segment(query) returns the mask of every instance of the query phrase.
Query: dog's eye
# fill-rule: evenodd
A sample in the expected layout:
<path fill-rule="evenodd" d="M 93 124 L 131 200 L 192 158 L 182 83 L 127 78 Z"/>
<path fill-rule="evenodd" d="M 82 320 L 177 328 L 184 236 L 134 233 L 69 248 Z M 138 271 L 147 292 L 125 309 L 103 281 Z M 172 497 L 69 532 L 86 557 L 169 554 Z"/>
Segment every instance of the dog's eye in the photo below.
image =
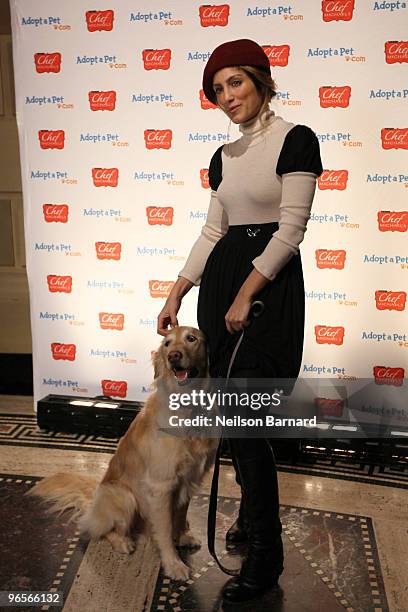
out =
<path fill-rule="evenodd" d="M 166 347 L 170 344 L 170 340 L 166 340 L 164 343 L 165 348 Z"/>
<path fill-rule="evenodd" d="M 194 342 L 198 339 L 196 337 L 192 335 L 188 335 L 186 339 L 187 339 L 188 342 Z"/>

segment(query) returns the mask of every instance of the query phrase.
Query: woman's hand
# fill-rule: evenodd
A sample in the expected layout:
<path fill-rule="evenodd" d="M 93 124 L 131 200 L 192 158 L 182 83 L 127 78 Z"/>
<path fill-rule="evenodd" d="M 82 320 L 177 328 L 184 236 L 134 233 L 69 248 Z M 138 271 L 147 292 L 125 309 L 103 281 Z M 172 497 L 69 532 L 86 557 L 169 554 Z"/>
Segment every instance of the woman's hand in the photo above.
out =
<path fill-rule="evenodd" d="M 270 283 L 269 279 L 262 275 L 258 270 L 254 268 L 243 283 L 233 303 L 225 316 L 226 327 L 229 333 L 233 333 L 241 330 L 249 325 L 248 316 L 252 303 L 256 298 L 256 296 L 266 284 Z"/>
<path fill-rule="evenodd" d="M 244 295 L 238 294 L 227 313 L 225 317 L 226 326 L 229 333 L 234 333 L 240 331 L 245 327 L 249 325 L 248 316 L 252 302 L 252 299 Z"/>
<path fill-rule="evenodd" d="M 166 336 L 170 332 L 173 327 L 178 326 L 177 314 L 180 308 L 181 304 L 181 298 L 175 295 L 169 295 L 162 310 L 161 311 L 158 316 L 157 331 L 158 335 Z"/>
<path fill-rule="evenodd" d="M 160 335 L 165 336 L 170 332 L 173 327 L 178 326 L 177 314 L 180 308 L 182 299 L 186 293 L 190 290 L 194 283 L 183 277 L 178 277 L 158 317 L 157 328 L 157 333 Z"/>

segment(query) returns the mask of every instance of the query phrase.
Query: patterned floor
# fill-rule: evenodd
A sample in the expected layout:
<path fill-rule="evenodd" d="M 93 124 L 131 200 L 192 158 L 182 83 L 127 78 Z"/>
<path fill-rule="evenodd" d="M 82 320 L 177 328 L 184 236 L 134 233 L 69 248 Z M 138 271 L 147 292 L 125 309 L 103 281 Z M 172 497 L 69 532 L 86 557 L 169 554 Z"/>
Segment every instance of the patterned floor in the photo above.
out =
<path fill-rule="evenodd" d="M 118 439 L 82 434 L 75 434 L 40 430 L 37 426 L 35 415 L 12 415 L 0 412 L 0 444 L 9 444 L 40 448 L 53 448 L 110 453 L 114 453 Z M 317 475 L 332 478 L 349 480 L 408 489 L 408 464 L 395 465 L 391 467 L 374 466 L 347 461 L 341 456 L 337 459 L 327 459 L 311 453 L 301 457 L 295 465 L 278 461 L 279 470 L 307 475 Z M 226 464 L 230 465 L 229 460 L 223 460 Z"/>
<path fill-rule="evenodd" d="M 36 483 L 39 478 L 0 474 L 0 523 L 1 527 L 0 538 L 0 564 L 1 590 L 10 591 L 18 591 L 22 590 L 55 592 L 60 591 L 68 593 L 87 547 L 87 542 L 80 541 L 79 535 L 74 524 L 69 522 L 67 517 L 57 517 L 47 514 L 46 507 L 33 498 L 24 495 Z M 47 604 L 39 609 L 44 610 L 51 609 Z M 39 608 L 26 608 L 24 610 L 38 610 Z M 54 605 L 51 610 L 58 610 Z"/>
<path fill-rule="evenodd" d="M 146 536 L 140 535 L 134 556 L 125 557 L 113 552 L 107 542 L 89 543 L 81 537 L 67 516 L 54 516 L 47 513 L 45 506 L 25 494 L 46 471 L 29 472 L 39 459 L 44 463 L 57 457 L 64 469 L 88 461 L 105 464 L 116 448 L 117 439 L 38 430 L 34 415 L 0 413 L 0 551 L 0 590 L 30 590 L 63 591 L 65 612 L 213 612 L 234 609 L 222 605 L 221 590 L 230 577 L 220 571 L 208 553 L 206 543 L 207 493 L 196 495 L 191 502 L 189 520 L 194 532 L 204 543 L 199 550 L 181 554 L 192 570 L 191 579 L 185 583 L 174 583 L 162 574 L 154 547 Z M 405 465 L 382 469 L 347 462 L 342 458 L 329 460 L 313 455 L 302 456 L 295 466 L 283 461 L 279 463 L 281 499 L 298 499 L 302 502 L 281 504 L 285 558 L 285 570 L 280 579 L 280 586 L 263 597 L 238 609 L 247 612 L 406 612 L 408 600 L 403 591 L 404 578 L 398 572 L 398 566 L 406 567 L 406 507 L 408 475 Z M 218 503 L 216 546 L 223 565 L 238 569 L 246 548 L 225 551 L 225 533 L 235 518 L 239 504 L 230 461 L 224 458 L 223 466 L 235 495 L 220 495 Z M 23 457 L 21 472 L 9 474 L 18 457 Z M 394 547 L 384 555 L 384 541 L 394 540 Z M 350 504 L 345 498 L 347 489 L 350 493 Z M 305 502 L 320 499 L 320 505 Z M 323 489 L 326 493 L 319 498 L 316 494 Z M 20 610 L 37 610 L 41 608 L 20 608 Z M 334 511 L 339 507 L 350 511 Z M 308 490 L 316 492 L 308 497 Z"/>
<path fill-rule="evenodd" d="M 338 610 L 349 612 L 387 612 L 388 608 L 372 523 L 369 517 L 339 514 L 296 507 L 282 506 L 281 513 L 284 535 L 286 569 L 280 581 L 280 589 L 268 594 L 246 608 L 252 611 L 283 609 L 276 606 L 284 605 L 285 612 L 299 610 L 299 602 L 302 598 L 310 603 L 304 610 L 313 610 L 313 602 L 318 595 L 320 609 L 330 612 Z M 3 590 L 63 591 L 65 600 L 87 548 L 87 542 L 80 539 L 74 525 L 65 517 L 49 516 L 43 504 L 25 494 L 39 479 L 32 477 L 1 474 L 0 479 L 0 523 L 2 527 L 0 538 L 2 554 L 0 558 L 0 572 Z M 151 610 L 173 612 L 204 612 L 221 609 L 220 592 L 227 579 L 215 565 L 206 548 L 202 546 L 196 553 L 182 555 L 193 571 L 191 579 L 184 583 L 173 583 L 160 573 L 157 582 Z M 217 539 L 220 558 L 226 566 L 233 568 L 239 567 L 239 550 L 229 554 L 223 547 L 224 535 L 236 512 L 238 501 L 232 498 L 220 497 L 218 506 Z M 191 522 L 198 526 L 197 534 L 204 542 L 208 496 L 196 495 L 190 509 Z M 332 561 L 333 553 L 336 557 L 335 570 Z M 41 610 L 48 610 L 49 606 L 43 606 Z"/>
<path fill-rule="evenodd" d="M 252 612 L 260 612 L 264 610 L 285 610 L 285 612 L 316 611 L 316 600 L 319 600 L 319 609 L 328 612 L 342 610 L 348 612 L 386 612 L 388 608 L 371 520 L 367 517 L 348 515 L 312 510 L 306 508 L 281 506 L 285 555 L 285 570 L 280 580 L 280 588 L 265 595 L 261 600 L 239 607 Z M 221 610 L 220 592 L 226 580 L 204 547 L 196 553 L 184 557 L 194 570 L 192 578 L 184 585 L 175 584 L 160 574 L 151 611 L 181 612 L 207 612 L 211 610 Z M 219 557 L 225 566 L 232 568 L 239 567 L 239 550 L 233 556 L 223 549 L 224 534 L 239 504 L 235 499 L 220 497 L 218 507 L 218 529 Z M 200 516 L 205 515 L 209 497 L 199 496 L 193 500 L 191 515 L 201 526 L 201 531 L 198 535 L 205 539 L 205 522 L 196 519 Z M 331 557 L 335 550 L 336 566 L 334 570 Z"/>

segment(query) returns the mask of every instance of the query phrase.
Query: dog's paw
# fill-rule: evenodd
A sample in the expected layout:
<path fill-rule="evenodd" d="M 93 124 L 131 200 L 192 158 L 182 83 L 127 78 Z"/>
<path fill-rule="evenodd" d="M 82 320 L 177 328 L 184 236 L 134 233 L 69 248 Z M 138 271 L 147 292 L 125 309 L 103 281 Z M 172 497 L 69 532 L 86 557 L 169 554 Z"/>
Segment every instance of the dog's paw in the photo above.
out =
<path fill-rule="evenodd" d="M 117 552 L 124 554 L 132 554 L 135 550 L 135 544 L 131 538 L 122 536 L 115 534 L 115 536 L 108 538 L 111 543 L 113 549 Z"/>
<path fill-rule="evenodd" d="M 184 581 L 188 579 L 190 574 L 190 568 L 185 564 L 180 559 L 176 558 L 164 564 L 163 568 L 165 575 L 176 581 L 182 580 Z"/>
<path fill-rule="evenodd" d="M 124 538 L 123 546 L 124 552 L 128 553 L 126 554 L 131 554 L 135 551 L 136 547 L 135 543 L 131 538 L 127 537 Z"/>
<path fill-rule="evenodd" d="M 193 548 L 197 548 L 201 547 L 201 540 L 193 535 L 192 533 L 188 531 L 182 534 L 181 535 L 178 540 L 177 545 L 179 547 Z"/>

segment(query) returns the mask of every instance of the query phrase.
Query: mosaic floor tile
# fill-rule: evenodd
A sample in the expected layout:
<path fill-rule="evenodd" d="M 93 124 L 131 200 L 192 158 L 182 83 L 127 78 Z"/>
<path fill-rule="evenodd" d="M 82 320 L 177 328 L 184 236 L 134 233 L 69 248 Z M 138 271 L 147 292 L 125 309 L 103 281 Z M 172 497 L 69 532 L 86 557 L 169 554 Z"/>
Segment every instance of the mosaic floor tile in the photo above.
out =
<path fill-rule="evenodd" d="M 12 591 L 24 590 L 31 591 L 63 591 L 67 595 L 87 547 L 87 543 L 81 540 L 74 524 L 68 522 L 68 518 L 48 515 L 45 504 L 38 503 L 37 499 L 24 495 L 39 480 L 32 477 L 0 474 L 0 523 L 1 527 L 0 536 L 0 564 L 1 590 Z M 17 610 L 39 610 L 39 607 L 25 607 Z M 59 609 L 52 606 L 52 610 Z M 43 606 L 43 610 L 49 609 Z"/>
<path fill-rule="evenodd" d="M 296 507 L 282 506 L 281 513 L 285 554 L 285 570 L 280 579 L 280 588 L 267 593 L 259 600 L 240 606 L 240 610 L 247 610 L 251 612 L 271 611 L 290 612 L 333 612 L 342 610 L 357 612 L 387 612 L 388 608 L 374 534 L 370 518 Z M 160 573 L 151 611 L 180 612 L 203 612 L 222 610 L 221 589 L 230 578 L 218 568 L 204 546 L 194 554 L 183 553 L 183 558 L 192 568 L 191 580 L 187 583 L 174 583 Z M 241 558 L 238 548 L 233 555 L 224 550 L 225 532 L 233 521 L 238 507 L 235 499 L 220 496 L 218 505 L 217 526 L 217 538 L 219 557 L 223 564 L 230 568 L 240 567 Z M 198 495 L 193 499 L 190 509 L 191 523 L 196 526 L 197 535 L 206 541 L 206 517 L 208 496 Z"/>

